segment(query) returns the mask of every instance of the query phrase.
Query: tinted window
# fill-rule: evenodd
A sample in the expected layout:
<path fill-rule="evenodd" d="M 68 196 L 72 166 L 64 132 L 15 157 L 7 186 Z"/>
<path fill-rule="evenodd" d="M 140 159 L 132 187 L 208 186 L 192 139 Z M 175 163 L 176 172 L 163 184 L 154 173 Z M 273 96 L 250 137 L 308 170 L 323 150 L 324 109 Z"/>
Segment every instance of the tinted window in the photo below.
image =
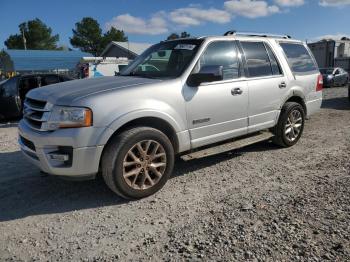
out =
<path fill-rule="evenodd" d="M 44 86 L 57 83 L 59 82 L 59 80 L 58 76 L 54 75 L 45 75 L 47 76 L 42 76 L 41 81 L 41 86 Z"/>
<path fill-rule="evenodd" d="M 290 65 L 293 72 L 297 73 L 308 72 L 312 71 L 317 70 L 317 69 L 309 53 L 305 47 L 301 44 L 291 43 L 282 43 L 280 44 L 284 51 L 286 55 Z"/>
<path fill-rule="evenodd" d="M 320 69 L 320 72 L 323 74 L 332 74 L 334 70 L 333 68 L 329 69 Z"/>
<path fill-rule="evenodd" d="M 17 88 L 17 78 L 10 78 L 12 79 L 8 79 L 6 82 L 2 83 L 1 87 L 2 91 L 1 91 L 3 96 L 14 96 L 18 95 Z"/>
<path fill-rule="evenodd" d="M 118 65 L 119 73 L 121 71 L 126 67 L 128 66 L 126 65 Z"/>
<path fill-rule="evenodd" d="M 28 91 L 30 91 L 30 90 L 38 87 L 38 79 L 35 77 L 26 77 L 21 79 L 19 89 L 20 96 L 23 100 Z"/>
<path fill-rule="evenodd" d="M 199 61 L 195 70 L 199 71 L 201 67 L 206 66 L 223 66 L 223 79 L 231 79 L 239 77 L 239 60 L 237 54 L 237 50 L 234 42 L 230 41 L 222 41 L 220 42 L 214 42 L 208 45 L 208 46 L 202 55 Z"/>
<path fill-rule="evenodd" d="M 270 59 L 271 67 L 273 75 L 278 75 L 282 74 L 281 68 L 276 58 L 276 57 L 273 52 L 269 46 L 270 45 L 265 44 L 266 49 L 268 53 Z"/>
<path fill-rule="evenodd" d="M 261 42 L 241 42 L 242 47 L 245 55 L 247 68 L 248 68 L 249 75 L 250 77 L 254 77 L 267 76 L 272 75 L 272 71 L 268 54 L 263 43 Z"/>

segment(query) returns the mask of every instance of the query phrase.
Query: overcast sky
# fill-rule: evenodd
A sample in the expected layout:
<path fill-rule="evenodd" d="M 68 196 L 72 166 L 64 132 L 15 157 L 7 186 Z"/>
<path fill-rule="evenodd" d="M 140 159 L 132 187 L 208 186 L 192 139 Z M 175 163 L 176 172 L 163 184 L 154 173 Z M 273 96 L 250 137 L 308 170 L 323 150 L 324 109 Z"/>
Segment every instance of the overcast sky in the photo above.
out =
<path fill-rule="evenodd" d="M 90 16 L 98 20 L 103 30 L 107 30 L 111 26 L 124 30 L 128 36 L 130 41 L 154 43 L 165 39 L 170 33 L 186 31 L 195 36 L 222 34 L 226 31 L 232 29 L 241 31 L 267 32 L 291 35 L 296 38 L 304 40 L 313 40 L 327 36 L 350 36 L 350 0 L 228 0 L 224 1 L 206 0 L 118 0 L 62 0 L 58 1 L 42 0 L 0 0 L 0 48 L 4 48 L 4 42 L 9 35 L 18 32 L 18 24 L 30 19 L 39 18 L 52 28 L 54 33 L 60 34 L 60 44 L 69 45 L 69 37 L 71 37 L 74 24 L 85 16 Z"/>

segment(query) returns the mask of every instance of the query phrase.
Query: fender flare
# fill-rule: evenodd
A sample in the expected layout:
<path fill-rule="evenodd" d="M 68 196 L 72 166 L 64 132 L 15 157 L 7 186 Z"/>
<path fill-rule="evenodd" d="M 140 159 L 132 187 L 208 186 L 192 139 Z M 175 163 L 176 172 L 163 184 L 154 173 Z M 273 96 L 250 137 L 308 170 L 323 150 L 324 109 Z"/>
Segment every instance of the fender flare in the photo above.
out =
<path fill-rule="evenodd" d="M 167 122 L 173 129 L 175 133 L 177 133 L 183 131 L 181 125 L 171 116 L 169 114 L 152 109 L 145 109 L 141 110 L 135 110 L 119 116 L 113 120 L 111 124 L 106 127 L 106 131 L 102 134 L 98 140 L 100 145 L 105 145 L 114 133 L 118 130 L 123 126 L 131 121 L 146 117 L 149 117 L 158 118 L 162 120 Z"/>

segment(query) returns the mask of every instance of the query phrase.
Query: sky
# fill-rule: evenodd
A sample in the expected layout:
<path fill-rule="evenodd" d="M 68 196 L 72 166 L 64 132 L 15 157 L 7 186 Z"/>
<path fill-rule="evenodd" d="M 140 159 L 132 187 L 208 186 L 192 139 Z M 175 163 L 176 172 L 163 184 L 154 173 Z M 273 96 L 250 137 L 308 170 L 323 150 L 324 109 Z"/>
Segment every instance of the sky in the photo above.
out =
<path fill-rule="evenodd" d="M 4 42 L 10 34 L 19 33 L 18 24 L 37 17 L 52 28 L 54 34 L 59 34 L 60 38 L 59 44 L 70 46 L 69 40 L 76 22 L 87 16 L 92 17 L 98 21 L 104 32 L 112 26 L 124 30 L 130 41 L 150 43 L 155 43 L 165 39 L 170 33 L 186 31 L 194 36 L 220 35 L 229 30 L 256 32 L 266 32 L 280 34 L 287 34 L 298 39 L 312 41 L 326 37 L 333 37 L 350 36 L 350 0 L 215 0 L 69 0 L 54 1 L 50 0 L 0 0 L 0 49 L 5 48 Z"/>

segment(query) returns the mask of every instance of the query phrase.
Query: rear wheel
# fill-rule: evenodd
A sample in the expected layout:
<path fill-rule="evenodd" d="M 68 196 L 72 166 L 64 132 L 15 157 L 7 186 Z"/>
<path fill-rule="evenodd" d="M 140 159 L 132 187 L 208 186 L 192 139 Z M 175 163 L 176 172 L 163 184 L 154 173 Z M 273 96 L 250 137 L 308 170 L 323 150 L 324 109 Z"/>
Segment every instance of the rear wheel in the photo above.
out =
<path fill-rule="evenodd" d="M 288 147 L 292 146 L 297 143 L 301 136 L 304 128 L 305 117 L 305 113 L 303 107 L 299 103 L 293 102 L 287 102 L 282 108 L 278 123 L 273 129 L 274 136 L 273 141 L 276 144 L 284 147 Z"/>
<path fill-rule="evenodd" d="M 102 174 L 105 181 L 109 188 L 116 193 L 124 198 L 135 199 L 146 197 L 153 194 L 162 188 L 166 183 L 172 172 L 174 164 L 174 149 L 168 137 L 159 130 L 147 127 L 136 127 L 131 129 L 127 130 L 113 138 L 106 148 L 102 160 Z"/>

